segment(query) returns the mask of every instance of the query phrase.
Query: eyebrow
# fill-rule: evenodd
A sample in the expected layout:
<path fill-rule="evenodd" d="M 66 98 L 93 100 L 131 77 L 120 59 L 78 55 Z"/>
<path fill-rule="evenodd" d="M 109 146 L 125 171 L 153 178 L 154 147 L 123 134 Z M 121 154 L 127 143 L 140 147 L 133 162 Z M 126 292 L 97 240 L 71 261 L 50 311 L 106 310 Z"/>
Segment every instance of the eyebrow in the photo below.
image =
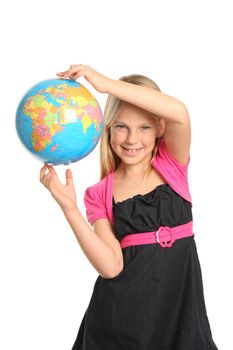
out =
<path fill-rule="evenodd" d="M 128 126 L 125 122 L 118 120 L 120 121 L 114 121 L 113 124 L 123 124 L 127 126 Z M 140 126 L 144 125 L 148 125 L 152 123 L 150 122 L 144 122 L 146 123 L 137 124 Z"/>

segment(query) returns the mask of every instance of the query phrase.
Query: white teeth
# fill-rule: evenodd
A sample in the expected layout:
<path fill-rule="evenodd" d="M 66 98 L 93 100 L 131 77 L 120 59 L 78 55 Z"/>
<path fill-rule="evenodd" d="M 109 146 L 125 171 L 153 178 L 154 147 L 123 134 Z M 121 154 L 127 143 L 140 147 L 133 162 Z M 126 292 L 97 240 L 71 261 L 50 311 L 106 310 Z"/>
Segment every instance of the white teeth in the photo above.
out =
<path fill-rule="evenodd" d="M 128 151 L 132 153 L 138 152 L 140 150 L 138 149 L 125 149 Z"/>
<path fill-rule="evenodd" d="M 138 153 L 141 149 L 142 148 L 134 149 L 128 149 L 122 146 L 124 150 L 128 152 L 129 153 L 133 153 L 131 154 L 135 153 Z"/>

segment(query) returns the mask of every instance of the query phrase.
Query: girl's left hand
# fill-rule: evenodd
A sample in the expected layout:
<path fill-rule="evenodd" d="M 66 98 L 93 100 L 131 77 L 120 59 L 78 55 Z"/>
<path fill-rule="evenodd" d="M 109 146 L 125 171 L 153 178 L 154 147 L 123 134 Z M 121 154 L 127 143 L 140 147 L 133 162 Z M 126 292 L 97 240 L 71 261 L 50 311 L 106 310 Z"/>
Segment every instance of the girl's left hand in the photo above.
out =
<path fill-rule="evenodd" d="M 73 182 L 73 178 L 71 170 L 69 169 L 66 170 L 66 184 L 64 185 L 61 183 L 55 170 L 53 166 L 46 164 L 40 169 L 40 180 L 42 184 L 46 187 L 65 213 L 73 210 L 77 207 L 76 198 L 76 194 Z"/>
<path fill-rule="evenodd" d="M 76 65 L 75 64 L 70 66 L 70 68 L 66 71 L 61 72 L 56 74 L 60 77 L 69 78 L 73 80 L 75 80 L 82 76 L 98 91 L 102 93 L 104 93 L 108 92 L 108 86 L 111 82 L 111 79 L 103 75 L 92 68 L 88 65 L 84 65 L 80 64 Z"/>

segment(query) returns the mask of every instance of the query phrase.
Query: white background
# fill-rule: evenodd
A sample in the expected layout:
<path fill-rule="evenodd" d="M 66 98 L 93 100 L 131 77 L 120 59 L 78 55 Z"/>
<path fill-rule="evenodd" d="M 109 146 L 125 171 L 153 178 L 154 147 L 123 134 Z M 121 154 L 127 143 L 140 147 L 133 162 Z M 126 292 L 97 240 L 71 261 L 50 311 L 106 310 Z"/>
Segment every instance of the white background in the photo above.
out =
<path fill-rule="evenodd" d="M 126 74 L 137 73 L 147 75 L 157 82 L 162 91 L 183 101 L 189 110 L 192 126 L 191 159 L 189 169 L 189 181 L 193 204 L 194 231 L 203 277 L 206 306 L 214 341 L 220 350 L 233 349 L 231 322 L 232 318 L 232 251 L 232 154 L 232 35 L 233 27 L 229 1 L 116 1 L 30 1 L 22 0 L 18 2 L 8 1 L 1 10 L 1 137 L 1 207 L 0 276 L 1 280 L 0 295 L 1 349 L 66 350 L 71 349 L 90 299 L 97 273 L 87 259 L 60 209 L 49 193 L 39 181 L 39 173 L 42 163 L 36 159 L 21 145 L 15 130 L 15 112 L 20 99 L 31 86 L 42 80 L 55 77 L 56 72 L 65 70 L 72 64 L 78 63 L 87 64 L 109 77 L 116 79 Z M 85 188 L 99 180 L 99 146 L 88 157 L 72 165 L 79 206 L 85 216 L 83 197 Z M 103 109 L 107 97 L 94 90 L 83 78 L 79 81 L 92 91 Z M 65 166 L 60 166 L 56 169 L 64 180 Z"/>

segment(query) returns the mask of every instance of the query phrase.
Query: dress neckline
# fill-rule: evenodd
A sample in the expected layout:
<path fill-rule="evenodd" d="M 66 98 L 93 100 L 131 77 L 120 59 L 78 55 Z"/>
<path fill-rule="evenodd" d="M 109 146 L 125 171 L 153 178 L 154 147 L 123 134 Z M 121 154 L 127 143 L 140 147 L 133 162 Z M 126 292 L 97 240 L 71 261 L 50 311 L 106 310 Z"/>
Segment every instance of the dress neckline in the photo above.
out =
<path fill-rule="evenodd" d="M 152 190 L 151 191 L 144 194 L 137 194 L 124 200 L 116 202 L 114 198 L 113 192 L 114 188 L 114 185 L 115 171 L 112 171 L 112 192 L 111 190 L 112 196 L 112 201 L 114 205 L 120 205 L 126 202 L 127 201 L 133 200 L 137 198 L 146 197 L 157 191 L 157 189 L 163 186 L 168 186 L 168 183 L 162 183 L 158 185 Z"/>

